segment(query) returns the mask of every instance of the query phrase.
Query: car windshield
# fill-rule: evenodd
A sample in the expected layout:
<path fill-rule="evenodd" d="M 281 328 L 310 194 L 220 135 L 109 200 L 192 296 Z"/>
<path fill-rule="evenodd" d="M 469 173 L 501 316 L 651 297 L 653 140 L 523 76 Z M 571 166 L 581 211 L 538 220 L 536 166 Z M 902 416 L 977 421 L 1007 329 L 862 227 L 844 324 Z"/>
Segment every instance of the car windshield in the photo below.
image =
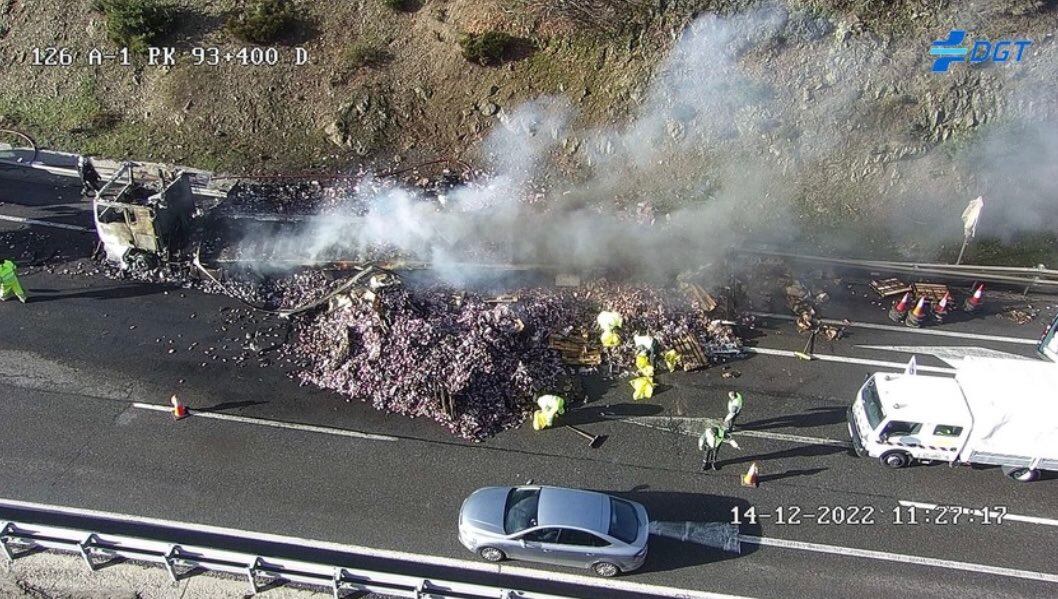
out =
<path fill-rule="evenodd" d="M 630 543 L 634 541 L 638 535 L 639 523 L 636 513 L 635 507 L 629 502 L 614 498 L 610 499 L 611 508 L 609 528 L 609 535 L 626 543 Z"/>
<path fill-rule="evenodd" d="M 864 388 L 863 399 L 864 410 L 869 424 L 872 430 L 876 429 L 883 420 L 884 416 L 877 390 L 877 385 L 873 377 Z"/>
<path fill-rule="evenodd" d="M 536 525 L 540 490 L 535 488 L 517 488 L 511 490 L 507 497 L 505 508 L 504 527 L 506 534 L 516 533 Z"/>

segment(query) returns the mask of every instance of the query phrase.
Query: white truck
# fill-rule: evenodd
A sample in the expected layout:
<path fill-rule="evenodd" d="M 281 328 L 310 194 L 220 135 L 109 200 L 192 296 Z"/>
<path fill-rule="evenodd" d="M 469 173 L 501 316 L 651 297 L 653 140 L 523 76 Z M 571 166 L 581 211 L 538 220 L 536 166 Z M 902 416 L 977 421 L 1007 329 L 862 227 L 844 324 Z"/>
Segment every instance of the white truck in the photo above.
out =
<path fill-rule="evenodd" d="M 901 373 L 876 373 L 868 378 L 848 412 L 848 427 L 856 455 L 877 458 L 888 468 L 901 468 L 915 461 L 967 464 L 997 465 L 1010 478 L 1025 482 L 1037 479 L 1043 470 L 1058 471 L 1058 364 L 1043 361 L 968 357 L 956 369 L 955 378 Z"/>

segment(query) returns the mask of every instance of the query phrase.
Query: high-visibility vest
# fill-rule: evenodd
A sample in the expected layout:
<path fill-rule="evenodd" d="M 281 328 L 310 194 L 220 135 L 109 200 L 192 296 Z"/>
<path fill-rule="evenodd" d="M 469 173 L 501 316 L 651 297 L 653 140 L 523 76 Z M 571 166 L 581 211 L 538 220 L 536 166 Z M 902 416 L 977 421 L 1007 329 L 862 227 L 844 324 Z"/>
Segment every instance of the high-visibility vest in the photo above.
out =
<path fill-rule="evenodd" d="M 603 347 L 611 348 L 619 346 L 621 342 L 620 336 L 616 332 L 610 331 L 606 331 L 601 334 L 600 341 Z"/>
<path fill-rule="evenodd" d="M 17 281 L 16 270 L 16 266 L 11 260 L 4 260 L 0 265 L 0 283 L 7 285 L 12 285 Z"/>
<path fill-rule="evenodd" d="M 699 439 L 699 450 L 710 449 L 716 449 L 722 444 L 725 434 L 723 429 L 710 426 L 703 433 Z"/>
<path fill-rule="evenodd" d="M 743 399 L 741 394 L 736 392 L 733 397 L 730 398 L 727 405 L 728 413 L 737 413 L 741 411 L 743 407 Z"/>
<path fill-rule="evenodd" d="M 554 395 L 544 395 L 538 398 L 537 403 L 541 410 L 552 419 L 555 415 L 564 413 L 564 406 L 565 400 L 561 397 Z"/>
<path fill-rule="evenodd" d="M 602 311 L 597 317 L 597 323 L 604 332 L 612 332 L 614 329 L 623 327 L 623 318 L 619 313 L 611 311 Z"/>

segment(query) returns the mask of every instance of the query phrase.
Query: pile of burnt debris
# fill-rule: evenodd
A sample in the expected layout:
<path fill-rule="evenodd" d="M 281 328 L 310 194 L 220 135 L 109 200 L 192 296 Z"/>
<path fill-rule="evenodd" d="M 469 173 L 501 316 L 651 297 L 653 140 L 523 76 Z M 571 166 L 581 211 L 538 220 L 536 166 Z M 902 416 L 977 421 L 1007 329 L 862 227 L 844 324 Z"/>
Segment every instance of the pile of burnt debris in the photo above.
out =
<path fill-rule="evenodd" d="M 540 287 L 513 290 L 497 295 L 442 287 L 408 288 L 392 275 L 382 273 L 370 276 L 366 284 L 330 297 L 326 307 L 295 317 L 293 338 L 286 350 L 298 367 L 299 381 L 337 392 L 349 400 L 367 401 L 380 410 L 436 420 L 458 436 L 475 441 L 523 423 L 539 394 L 552 393 L 577 398 L 576 371 L 600 368 L 617 375 L 635 368 L 634 333 L 652 335 L 661 348 L 689 352 L 683 367 L 739 354 L 742 344 L 730 323 L 711 316 L 704 306 L 683 291 L 597 281 L 570 288 Z M 604 310 L 619 312 L 625 320 L 619 346 L 603 349 L 595 325 L 597 314 Z"/>

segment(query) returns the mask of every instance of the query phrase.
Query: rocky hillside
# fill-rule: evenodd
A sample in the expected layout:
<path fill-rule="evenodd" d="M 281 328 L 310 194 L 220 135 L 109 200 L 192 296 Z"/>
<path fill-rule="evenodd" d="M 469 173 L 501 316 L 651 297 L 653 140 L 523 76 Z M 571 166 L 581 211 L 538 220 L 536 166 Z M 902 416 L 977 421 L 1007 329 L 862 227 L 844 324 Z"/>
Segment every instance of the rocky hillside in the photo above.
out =
<path fill-rule="evenodd" d="M 958 213 L 971 197 L 986 195 L 988 233 L 1017 246 L 1020 261 L 1052 259 L 1058 156 L 1055 41 L 1058 13 L 1054 0 L 789 0 L 762 2 L 730 0 L 553 0 L 293 1 L 296 18 L 273 44 L 285 58 L 303 46 L 311 60 L 302 66 L 192 65 L 192 48 L 217 48 L 221 54 L 248 47 L 223 26 L 248 0 L 171 0 L 177 18 L 154 45 L 174 46 L 184 55 L 176 66 L 85 64 L 84 53 L 96 48 L 114 52 L 103 14 L 88 0 L 63 2 L 0 0 L 0 115 L 4 126 L 31 133 L 44 145 L 108 156 L 132 156 L 241 173 L 345 168 L 350 165 L 408 163 L 442 156 L 459 157 L 514 177 L 519 190 L 586 204 L 609 200 L 657 219 L 695 202 L 709 202 L 709 219 L 762 241 L 805 240 L 817 247 L 872 253 L 943 254 L 960 235 Z M 1033 39 L 1020 64 L 954 64 L 948 73 L 930 73 L 929 44 L 956 27 L 975 37 Z M 515 39 L 501 60 L 486 66 L 466 60 L 459 40 L 486 31 L 506 32 Z M 33 48 L 64 47 L 81 56 L 72 66 L 35 66 Z"/>

